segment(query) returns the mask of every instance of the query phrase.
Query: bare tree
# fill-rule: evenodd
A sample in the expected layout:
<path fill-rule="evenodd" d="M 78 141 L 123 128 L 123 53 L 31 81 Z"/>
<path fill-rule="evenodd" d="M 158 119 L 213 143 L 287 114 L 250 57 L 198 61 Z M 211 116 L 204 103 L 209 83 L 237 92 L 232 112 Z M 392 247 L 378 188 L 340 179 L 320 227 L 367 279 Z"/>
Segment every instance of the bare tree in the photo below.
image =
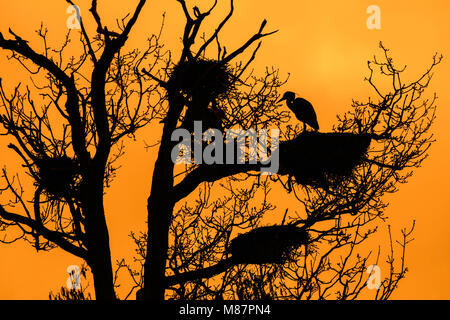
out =
<path fill-rule="evenodd" d="M 378 96 L 378 100 L 365 103 L 355 101 L 351 111 L 338 118 L 338 122 L 332 133 L 311 133 L 287 126 L 281 131 L 284 139 L 279 145 L 280 167 L 278 174 L 263 179 L 259 175 L 261 164 L 192 164 L 176 176 L 179 182 L 174 184 L 174 166 L 169 157 L 175 144 L 171 139 L 171 134 L 183 117 L 187 118 L 192 109 L 219 108 L 223 127 L 229 130 L 235 127 L 255 129 L 272 126 L 281 127 L 287 119 L 277 106 L 278 90 L 283 84 L 276 71 L 268 70 L 265 76 L 259 78 L 245 72 L 261 46 L 258 42 L 246 62 L 231 63 L 255 42 L 273 32 L 263 33 L 267 21 L 262 22 L 258 31 L 241 47 L 229 54 L 219 40 L 220 32 L 233 13 L 233 0 L 228 14 L 208 37 L 199 33 L 202 23 L 215 7 L 203 12 L 195 6 L 190 13 L 185 1 L 179 0 L 186 17 L 182 54 L 167 71 L 156 76 L 146 71 L 147 76 L 157 81 L 166 92 L 168 99 L 167 113 L 148 203 L 148 234 L 142 239 L 134 238 L 144 254 L 143 298 L 163 299 L 167 288 L 172 291 L 168 296 L 176 298 L 322 298 L 333 297 L 343 299 L 356 298 L 364 286 L 362 279 L 370 256 L 362 257 L 355 251 L 376 229 L 373 224 L 384 219 L 383 212 L 387 205 L 382 200 L 384 194 L 395 192 L 399 183 L 405 183 L 415 167 L 420 166 L 433 140 L 430 129 L 435 117 L 435 96 L 430 100 L 424 99 L 423 93 L 431 78 L 433 68 L 442 60 L 436 54 L 429 69 L 416 80 L 406 83 L 401 77 L 403 70 L 395 66 L 387 50 L 380 44 L 383 54 L 382 60 L 369 61 L 370 74 L 367 80 Z M 259 189 L 269 190 L 270 181 L 278 182 L 295 195 L 304 208 L 304 213 L 286 216 L 279 227 L 261 228 L 263 214 L 274 207 L 264 201 L 258 209 L 247 204 Z M 188 88 L 179 75 L 181 67 L 191 63 L 190 76 L 205 61 L 213 61 L 211 68 L 228 64 L 232 80 L 227 94 L 205 94 L 203 103 L 198 103 L 197 90 L 206 89 L 209 78 L 190 78 Z M 401 256 L 400 270 L 395 269 L 393 249 L 388 259 L 390 273 L 383 283 L 383 291 L 377 291 L 377 298 L 388 298 L 406 272 L 404 250 Z M 375 72 L 388 78 L 392 90 L 383 93 L 375 82 Z M 213 185 L 225 188 L 228 196 L 211 199 Z M 264 237 L 272 237 L 274 255 L 270 258 Z M 192 206 L 184 201 L 197 189 L 199 197 Z M 403 249 L 410 240 L 411 231 L 404 232 Z M 284 235 L 283 227 L 292 228 L 291 239 Z M 205 51 L 216 45 L 216 54 L 208 56 Z M 237 230 L 249 231 L 237 236 Z M 196 120 L 206 120 L 199 114 Z M 295 248 L 293 255 L 286 253 Z"/>
<path fill-rule="evenodd" d="M 328 133 L 308 132 L 289 125 L 290 113 L 279 106 L 279 90 L 286 82 L 275 69 L 268 69 L 259 77 L 250 69 L 264 38 L 275 33 L 265 31 L 267 20 L 263 21 L 246 42 L 230 53 L 220 40 L 221 32 L 234 13 L 233 0 L 227 14 L 209 34 L 203 32 L 203 23 L 215 9 L 217 1 L 205 12 L 194 6 L 191 11 L 184 0 L 178 0 L 186 20 L 179 57 L 161 48 L 159 35 L 151 36 L 145 49 L 123 52 L 124 45 L 146 1 L 141 0 L 132 15 L 118 21 L 117 32 L 103 25 L 94 0 L 90 10 L 97 27 L 95 36 L 90 37 L 81 19 L 80 41 L 84 50 L 78 59 L 65 57 L 64 53 L 70 42 L 70 33 L 60 49 L 48 47 L 45 28 L 37 31 L 44 47 L 40 54 L 11 30 L 12 41 L 0 34 L 0 47 L 11 52 L 10 58 L 24 66 L 31 76 L 32 84 L 23 89 L 19 84 L 10 95 L 0 83 L 2 133 L 15 141 L 8 146 L 16 152 L 34 183 L 30 205 L 19 177 L 12 178 L 3 170 L 4 184 L 1 194 L 9 194 L 10 201 L 0 205 L 0 231 L 8 231 L 4 243 L 24 238 L 39 250 L 48 250 L 57 246 L 85 260 L 93 272 L 96 299 L 114 299 L 118 271 L 125 267 L 132 276 L 133 290 L 139 287 L 138 298 L 160 300 L 167 297 L 190 299 L 292 299 L 357 298 L 364 286 L 363 276 L 371 255 L 361 256 L 357 250 L 374 233 L 387 205 L 381 200 L 385 194 L 395 192 L 399 183 L 405 183 L 414 168 L 421 165 L 433 140 L 430 129 L 435 117 L 435 98 L 426 100 L 422 95 L 430 81 L 433 68 L 442 60 L 436 55 L 424 74 L 409 83 L 400 78 L 404 69 L 395 67 L 387 49 L 381 46 L 383 57 L 369 62 L 369 82 L 378 97 L 365 103 L 355 101 L 350 111 L 339 118 L 333 131 Z M 138 236 L 132 234 L 138 246 L 137 272 L 121 260 L 114 275 L 102 197 L 116 170 L 115 161 L 123 152 L 123 140 L 154 120 L 161 120 L 163 128 L 148 201 L 148 231 Z M 184 166 L 176 166 L 172 158 L 178 144 L 171 138 L 174 130 L 183 128 L 202 151 L 219 141 L 198 141 L 194 121 L 202 121 L 205 130 L 211 128 L 221 129 L 219 140 L 233 129 L 280 129 L 282 140 L 269 155 L 279 154 L 279 170 L 274 175 L 261 175 L 263 158 L 237 165 L 220 161 L 210 164 L 196 162 L 194 153 L 192 161 Z M 392 238 L 388 263 L 390 270 L 375 298 L 388 298 L 406 273 L 405 248 L 411 238 L 412 229 L 403 231 L 401 262 L 397 267 Z M 270 200 L 270 191 L 275 187 L 296 197 L 304 210 L 280 212 Z M 383 93 L 374 78 L 377 73 L 388 78 L 391 89 Z M 265 219 L 270 212 L 278 212 L 281 222 L 267 227 Z M 84 298 L 63 291 L 55 298 Z"/>
<path fill-rule="evenodd" d="M 9 233 L 2 242 L 7 243 L 23 238 L 28 241 L 38 250 L 47 250 L 58 247 L 86 261 L 93 273 L 96 299 L 115 299 L 108 232 L 103 203 L 103 196 L 113 177 L 116 169 L 115 162 L 123 152 L 123 141 L 158 116 L 158 104 L 161 99 L 153 84 L 143 81 L 138 71 L 143 63 L 152 64 L 159 59 L 160 46 L 156 35 L 150 38 L 146 47 L 125 52 L 123 48 L 146 1 L 141 0 L 132 14 L 118 20 L 116 32 L 103 24 L 97 9 L 97 1 L 92 0 L 90 12 L 96 23 L 96 31 L 90 36 L 80 16 L 79 42 L 83 50 L 77 58 L 65 54 L 75 36 L 69 32 L 62 46 L 54 49 L 47 41 L 47 30 L 43 26 L 36 32 L 42 44 L 41 49 L 37 50 L 10 29 L 11 39 L 7 39 L 0 32 L 0 48 L 11 53 L 9 59 L 23 66 L 31 78 L 31 84 L 17 84 L 12 93 L 7 93 L 0 81 L 0 98 L 2 134 L 13 139 L 8 147 L 15 151 L 28 174 L 33 180 L 34 194 L 26 194 L 19 177 L 12 177 L 3 169 L 4 186 L 0 194 L 9 196 L 10 201 L 0 205 L 0 228 Z"/>
<path fill-rule="evenodd" d="M 229 128 L 234 124 L 240 124 L 243 128 L 267 125 L 268 121 L 264 115 L 275 111 L 276 88 L 280 86 L 276 71 L 269 71 L 262 79 L 254 77 L 249 80 L 254 82 L 254 89 L 259 85 L 259 91 L 247 91 L 243 94 L 237 87 L 247 86 L 249 82 L 242 78 L 249 64 L 253 61 L 261 43 L 259 42 L 247 62 L 230 65 L 234 60 L 262 38 L 275 32 L 264 32 L 267 21 L 263 21 L 254 35 L 240 47 L 229 54 L 219 41 L 220 31 L 232 15 L 234 10 L 233 1 L 230 2 L 230 11 L 211 35 L 202 37 L 199 32 L 202 24 L 216 6 L 216 0 L 211 8 L 203 12 L 195 6 L 190 13 L 185 1 L 178 0 L 187 19 L 182 39 L 183 47 L 180 57 L 161 73 L 156 75 L 144 70 L 149 78 L 157 81 L 166 93 L 168 105 L 156 163 L 154 168 L 151 192 L 148 201 L 148 240 L 147 255 L 144 267 L 144 298 L 163 299 L 165 286 L 165 268 L 167 257 L 169 229 L 172 219 L 174 205 L 183 198 L 174 185 L 174 164 L 171 158 L 172 151 L 176 144 L 171 139 L 172 132 L 177 128 L 184 111 L 186 119 L 208 120 L 201 116 L 208 109 L 221 115 L 219 119 L 224 127 Z M 207 57 L 207 49 L 211 46 L 216 46 L 217 58 L 213 59 Z M 204 41 L 198 48 L 194 48 L 195 41 L 201 36 Z M 192 191 L 197 187 L 199 183 L 191 183 Z M 195 113 L 191 118 L 189 113 Z M 228 108 L 223 108 L 226 103 Z"/>

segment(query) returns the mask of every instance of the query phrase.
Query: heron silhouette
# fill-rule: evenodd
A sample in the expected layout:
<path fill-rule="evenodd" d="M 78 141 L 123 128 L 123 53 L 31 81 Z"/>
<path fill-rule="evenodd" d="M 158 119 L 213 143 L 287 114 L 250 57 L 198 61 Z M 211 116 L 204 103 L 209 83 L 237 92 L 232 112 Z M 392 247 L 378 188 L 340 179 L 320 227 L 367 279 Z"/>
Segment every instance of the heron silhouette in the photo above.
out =
<path fill-rule="evenodd" d="M 320 130 L 319 129 L 319 125 L 317 121 L 317 117 L 314 108 L 310 102 L 302 98 L 295 98 L 295 93 L 290 91 L 286 91 L 283 96 L 278 102 L 285 100 L 288 107 L 295 115 L 297 119 L 303 122 L 304 127 L 304 131 L 306 131 L 306 123 L 316 131 Z"/>

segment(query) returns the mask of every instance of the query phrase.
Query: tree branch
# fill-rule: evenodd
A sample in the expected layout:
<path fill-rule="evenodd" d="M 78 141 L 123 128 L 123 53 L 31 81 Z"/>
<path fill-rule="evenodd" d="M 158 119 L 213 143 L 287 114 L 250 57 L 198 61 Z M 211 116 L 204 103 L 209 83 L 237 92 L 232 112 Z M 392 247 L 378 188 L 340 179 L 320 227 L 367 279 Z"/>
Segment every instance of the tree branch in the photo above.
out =
<path fill-rule="evenodd" d="M 14 222 L 18 224 L 26 225 L 34 230 L 48 240 L 54 243 L 60 247 L 64 250 L 72 254 L 81 258 L 86 259 L 87 257 L 87 252 L 83 249 L 74 245 L 65 239 L 64 235 L 61 233 L 56 231 L 52 231 L 46 228 L 41 224 L 36 221 L 26 217 L 13 213 L 6 211 L 0 204 L 0 217 L 6 220 Z"/>
<path fill-rule="evenodd" d="M 36 53 L 23 39 L 11 32 L 15 36 L 16 40 L 6 40 L 0 31 L 0 48 L 16 52 L 29 59 L 38 66 L 43 68 L 53 75 L 67 90 L 67 101 L 66 106 L 69 116 L 69 121 L 72 126 L 72 139 L 75 151 L 81 159 L 86 157 L 87 151 L 84 142 L 84 131 L 82 128 L 81 119 L 79 111 L 79 95 L 81 95 L 76 88 L 73 75 L 70 77 L 63 71 L 52 61 L 43 55 Z"/>
<path fill-rule="evenodd" d="M 229 62 L 237 56 L 242 53 L 252 44 L 256 41 L 262 38 L 273 34 L 279 31 L 277 30 L 267 33 L 262 33 L 262 32 L 264 28 L 267 23 L 267 20 L 264 20 L 261 24 L 258 33 L 254 34 L 246 43 L 239 48 L 235 50 L 235 51 L 231 53 L 222 60 L 221 63 L 225 64 Z"/>
<path fill-rule="evenodd" d="M 97 61 L 94 50 L 93 51 L 92 45 L 85 28 L 84 25 L 82 16 L 80 14 L 80 16 L 76 18 L 79 18 L 79 21 L 82 33 L 84 38 L 85 38 L 86 44 L 88 48 L 89 55 L 90 55 L 93 62 L 96 63 Z M 75 4 L 70 0 L 66 0 L 67 2 L 73 6 L 75 6 Z"/>
<path fill-rule="evenodd" d="M 234 1 L 230 0 L 230 10 L 227 16 L 224 18 L 216 29 L 212 36 L 201 46 L 197 53 L 195 57 L 196 59 L 199 58 L 202 52 L 205 51 L 209 44 L 216 38 L 223 27 L 231 17 L 233 15 L 234 9 Z"/>
<path fill-rule="evenodd" d="M 259 172 L 261 168 L 261 164 L 214 164 L 212 165 L 201 165 L 188 174 L 186 176 L 181 182 L 174 186 L 173 191 L 173 198 L 175 202 L 179 201 L 191 193 L 203 182 L 214 182 L 226 177 L 227 177 L 241 173 L 245 173 L 251 171 Z"/>
<path fill-rule="evenodd" d="M 186 282 L 200 279 L 205 278 L 209 278 L 226 271 L 228 269 L 234 265 L 232 257 L 227 259 L 223 260 L 212 266 L 197 270 L 183 273 L 172 276 L 166 278 L 166 282 L 168 286 L 170 286 Z"/>

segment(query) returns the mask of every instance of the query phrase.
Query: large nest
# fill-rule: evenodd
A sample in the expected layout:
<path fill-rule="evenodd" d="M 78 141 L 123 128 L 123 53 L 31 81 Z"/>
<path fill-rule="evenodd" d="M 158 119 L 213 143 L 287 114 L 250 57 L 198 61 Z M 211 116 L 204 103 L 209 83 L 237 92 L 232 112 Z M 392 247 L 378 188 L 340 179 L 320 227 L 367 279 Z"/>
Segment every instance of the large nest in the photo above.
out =
<path fill-rule="evenodd" d="M 232 86 L 232 73 L 230 72 L 227 64 L 221 63 L 215 60 L 201 59 L 182 62 L 174 67 L 171 74 L 170 81 L 176 84 L 176 86 L 191 96 L 202 96 L 205 100 L 210 100 L 228 92 Z"/>
<path fill-rule="evenodd" d="M 293 176 L 298 184 L 313 185 L 323 186 L 323 184 L 328 185 L 347 177 L 352 173 L 353 169 L 363 161 L 371 141 L 370 136 L 365 134 L 341 133 L 328 133 L 306 132 L 301 134 L 296 138 L 290 141 L 282 142 L 283 146 L 280 149 L 280 163 L 279 174 L 287 174 Z"/>
<path fill-rule="evenodd" d="M 38 183 L 42 186 L 49 197 L 54 198 L 60 198 L 69 195 L 75 189 L 79 174 L 79 167 L 76 161 L 66 156 L 60 156 L 58 157 L 38 159 L 36 163 L 38 170 Z"/>
<path fill-rule="evenodd" d="M 308 243 L 308 233 L 302 228 L 291 225 L 276 225 L 272 226 L 260 227 L 239 235 L 231 241 L 228 251 L 232 254 L 233 261 L 237 264 L 258 264 L 271 263 L 282 264 L 291 259 L 292 255 L 292 250 L 299 247 L 300 245 Z"/>

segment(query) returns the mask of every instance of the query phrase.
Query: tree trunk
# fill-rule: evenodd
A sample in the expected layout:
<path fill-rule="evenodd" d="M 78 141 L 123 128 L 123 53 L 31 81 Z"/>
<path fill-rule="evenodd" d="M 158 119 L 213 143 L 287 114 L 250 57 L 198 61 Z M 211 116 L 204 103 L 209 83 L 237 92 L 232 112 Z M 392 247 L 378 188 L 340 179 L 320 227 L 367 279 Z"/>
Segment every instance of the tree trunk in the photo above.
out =
<path fill-rule="evenodd" d="M 112 300 L 116 299 L 113 282 L 113 277 L 109 239 L 109 235 L 105 217 L 103 202 L 103 176 L 92 179 L 97 182 L 91 184 L 87 190 L 87 194 L 85 199 L 87 199 L 86 208 L 86 230 L 88 253 L 87 261 L 92 271 L 94 282 L 95 295 L 97 300 Z"/>
<path fill-rule="evenodd" d="M 149 226 L 147 257 L 145 265 L 144 280 L 145 285 L 144 298 L 152 300 L 164 300 L 165 284 L 165 270 L 167 257 L 169 225 L 169 218 L 172 213 L 173 205 L 165 197 L 168 195 L 162 189 L 158 192 L 152 191 L 152 195 L 148 198 Z"/>
<path fill-rule="evenodd" d="M 94 285 L 96 300 L 115 300 L 116 296 L 114 290 L 113 279 L 113 275 L 111 261 L 111 257 L 109 247 L 109 242 L 105 244 L 104 242 L 97 246 L 96 250 L 92 250 L 92 256 L 97 253 L 96 257 L 92 259 L 92 263 L 90 265 L 92 272 L 94 280 Z"/>
<path fill-rule="evenodd" d="M 145 263 L 144 280 L 145 287 L 144 292 L 144 298 L 152 300 L 164 300 L 165 278 L 165 271 L 167 256 L 169 226 L 174 204 L 170 196 L 173 185 L 173 164 L 170 157 L 171 147 L 172 143 L 161 143 L 158 159 L 155 164 L 151 192 L 147 202 L 148 216 L 148 229 L 147 258 Z"/>
<path fill-rule="evenodd" d="M 174 163 L 172 162 L 171 155 L 172 148 L 176 145 L 171 139 L 172 130 L 176 127 L 177 120 L 181 112 L 183 105 L 178 99 L 176 94 L 169 94 L 169 110 L 164 127 L 157 159 L 154 168 L 151 191 L 147 204 L 148 214 L 148 231 L 146 260 L 144 266 L 144 289 L 143 298 L 147 300 L 164 300 L 164 295 L 166 284 L 165 277 L 165 273 L 168 245 L 169 228 L 172 214 L 175 203 L 172 197 L 173 183 L 173 175 Z"/>

